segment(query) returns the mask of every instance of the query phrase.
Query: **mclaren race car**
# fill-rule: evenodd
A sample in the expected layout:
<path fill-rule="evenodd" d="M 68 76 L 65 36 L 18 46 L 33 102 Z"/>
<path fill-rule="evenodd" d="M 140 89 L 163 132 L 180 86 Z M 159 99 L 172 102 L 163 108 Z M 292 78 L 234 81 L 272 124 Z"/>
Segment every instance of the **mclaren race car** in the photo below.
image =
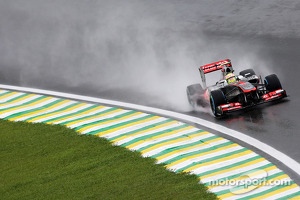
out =
<path fill-rule="evenodd" d="M 282 89 L 282 87 L 277 75 L 273 74 L 266 76 L 263 82 L 261 76 L 256 75 L 253 69 L 248 69 L 241 71 L 238 76 L 233 74 L 234 71 L 230 59 L 226 59 L 204 65 L 199 68 L 200 75 L 202 80 L 202 84 L 194 84 L 187 87 L 187 95 L 189 103 L 194 107 L 200 106 L 204 107 L 210 105 L 212 112 L 215 117 L 221 117 L 231 112 L 243 109 L 264 103 L 281 99 L 287 97 L 286 91 Z M 206 86 L 206 75 L 216 71 L 221 71 L 221 78 L 214 84 L 210 86 Z"/>

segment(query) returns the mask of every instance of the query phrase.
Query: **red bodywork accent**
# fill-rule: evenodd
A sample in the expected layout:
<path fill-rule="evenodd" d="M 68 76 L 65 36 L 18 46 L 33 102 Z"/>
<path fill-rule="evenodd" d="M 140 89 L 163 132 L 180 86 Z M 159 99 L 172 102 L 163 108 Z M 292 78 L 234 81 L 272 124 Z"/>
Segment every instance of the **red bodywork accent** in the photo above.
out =
<path fill-rule="evenodd" d="M 246 89 L 242 86 L 245 84 L 247 84 L 247 83 L 243 81 L 238 81 L 240 82 L 234 85 L 240 86 L 239 87 L 244 93 L 248 93 L 254 91 L 258 90 L 257 89 L 256 87 L 252 87 L 251 89 Z"/>
<path fill-rule="evenodd" d="M 276 90 L 272 92 L 270 92 L 262 96 L 262 97 L 264 101 L 269 101 L 273 99 L 276 99 L 277 98 L 286 96 L 286 94 L 285 90 L 281 89 L 277 89 L 279 90 Z"/>
<path fill-rule="evenodd" d="M 204 73 L 205 74 L 215 71 L 223 69 L 223 66 L 226 65 L 231 66 L 231 62 L 230 59 L 225 59 L 223 60 L 222 60 L 208 64 L 204 65 L 200 67 L 202 69 Z"/>
<path fill-rule="evenodd" d="M 225 111 L 237 110 L 242 108 L 242 104 L 238 102 L 234 103 L 225 104 L 220 106 L 222 111 L 224 112 Z"/>

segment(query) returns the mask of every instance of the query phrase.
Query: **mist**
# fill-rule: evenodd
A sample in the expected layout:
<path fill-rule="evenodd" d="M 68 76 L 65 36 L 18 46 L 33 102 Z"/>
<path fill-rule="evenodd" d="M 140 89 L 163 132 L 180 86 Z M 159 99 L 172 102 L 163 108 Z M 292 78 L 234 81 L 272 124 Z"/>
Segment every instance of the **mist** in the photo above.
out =
<path fill-rule="evenodd" d="M 244 20 L 248 26 L 245 34 L 253 35 L 269 34 L 280 37 L 284 28 L 275 26 L 276 22 L 271 20 L 273 26 L 271 30 L 264 26 L 265 14 L 263 20 L 256 15 L 262 11 L 252 3 L 242 1 L 239 5 L 232 1 L 226 4 L 218 1 L 201 1 L 188 3 L 179 1 L 103 1 L 58 0 L 50 1 L 29 0 L 25 1 L 17 0 L 10 1 L 0 0 L 0 51 L 1 83 L 62 91 L 119 99 L 145 105 L 152 105 L 179 110 L 188 110 L 186 95 L 186 86 L 192 84 L 200 82 L 200 77 L 197 68 L 201 65 L 221 59 L 228 58 L 232 59 L 235 70 L 239 71 L 248 68 L 253 68 L 265 74 L 269 74 L 273 70 L 269 67 L 271 62 L 260 54 L 263 47 L 247 42 L 242 46 L 240 41 L 230 40 L 221 34 L 230 32 L 236 34 L 246 26 L 238 20 Z M 245 5 L 254 9 L 252 20 L 248 19 L 251 15 L 244 9 Z M 212 39 L 209 35 L 214 32 L 221 35 Z M 292 29 L 288 34 L 299 34 L 298 30 Z M 299 4 L 294 5 L 286 9 L 300 8 Z M 215 3 L 221 4 L 213 13 Z M 268 8 L 268 3 L 260 3 L 262 7 Z M 272 8 L 276 10 L 276 1 Z M 229 30 L 227 25 L 234 27 Z M 292 17 L 296 11 L 291 13 Z"/>

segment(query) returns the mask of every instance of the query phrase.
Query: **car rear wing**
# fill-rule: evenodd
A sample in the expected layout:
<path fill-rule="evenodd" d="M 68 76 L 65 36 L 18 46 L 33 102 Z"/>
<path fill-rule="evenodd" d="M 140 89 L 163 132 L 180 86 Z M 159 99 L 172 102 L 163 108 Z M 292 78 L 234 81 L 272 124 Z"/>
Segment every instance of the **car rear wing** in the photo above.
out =
<path fill-rule="evenodd" d="M 222 60 L 208 64 L 201 66 L 199 70 L 202 70 L 204 74 L 205 74 L 215 71 L 220 70 L 224 68 L 224 66 L 231 67 L 231 63 L 230 59 L 224 59 L 226 60 Z"/>
<path fill-rule="evenodd" d="M 204 88 L 206 88 L 206 81 L 205 74 L 220 70 L 222 70 L 224 77 L 226 73 L 224 67 L 228 68 L 232 71 L 233 71 L 230 59 L 225 59 L 223 60 L 222 60 L 215 62 L 203 65 L 204 66 L 200 66 L 199 70 L 203 85 Z"/>

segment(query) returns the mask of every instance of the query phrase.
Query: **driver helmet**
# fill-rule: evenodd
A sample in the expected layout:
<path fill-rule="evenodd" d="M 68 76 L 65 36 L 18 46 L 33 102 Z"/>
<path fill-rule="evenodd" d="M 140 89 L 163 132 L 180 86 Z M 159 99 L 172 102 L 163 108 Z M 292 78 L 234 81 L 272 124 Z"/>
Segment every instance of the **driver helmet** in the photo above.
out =
<path fill-rule="evenodd" d="M 237 80 L 236 76 L 232 73 L 230 73 L 226 75 L 225 78 L 228 84 L 231 84 L 236 82 Z"/>
<path fill-rule="evenodd" d="M 235 71 L 231 68 L 233 67 L 229 64 L 223 64 L 222 67 L 222 71 L 224 76 L 230 73 L 233 73 Z"/>

